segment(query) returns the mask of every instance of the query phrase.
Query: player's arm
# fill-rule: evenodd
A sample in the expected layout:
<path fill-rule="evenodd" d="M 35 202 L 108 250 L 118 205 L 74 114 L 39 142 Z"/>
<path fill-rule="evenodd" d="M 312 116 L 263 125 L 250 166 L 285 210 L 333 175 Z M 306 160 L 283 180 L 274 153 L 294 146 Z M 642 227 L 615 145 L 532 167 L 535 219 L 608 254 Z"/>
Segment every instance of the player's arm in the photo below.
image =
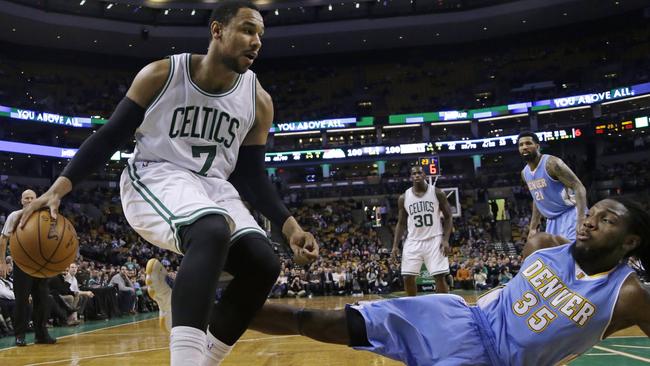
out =
<path fill-rule="evenodd" d="M 532 213 L 529 225 L 529 229 L 528 238 L 529 240 L 536 234 L 541 223 L 541 214 L 538 209 L 536 205 L 535 201 L 533 198 L 531 210 Z M 526 183 L 524 176 L 522 171 L 521 173 L 521 177 L 524 184 Z"/>
<path fill-rule="evenodd" d="M 244 199 L 271 221 L 281 227 L 284 235 L 289 241 L 290 245 L 296 254 L 312 260 L 318 256 L 318 246 L 313 235 L 303 230 L 284 204 L 275 188 L 268 178 L 265 167 L 265 152 L 268 133 L 272 125 L 274 113 L 273 103 L 271 97 L 257 81 L 256 88 L 256 105 L 254 125 L 245 138 L 240 149 L 236 166 L 229 179 L 232 184 L 236 187 Z"/>
<path fill-rule="evenodd" d="M 546 166 L 548 172 L 551 177 L 563 183 L 566 187 L 570 188 L 575 192 L 575 196 L 577 213 L 577 224 L 576 228 L 580 228 L 584 222 L 587 206 L 586 189 L 582 183 L 571 169 L 560 159 L 551 155 L 547 161 Z"/>
<path fill-rule="evenodd" d="M 626 280 L 619 292 L 619 296 L 614 311 L 614 315 L 612 319 L 610 327 L 606 331 L 605 335 L 608 336 L 617 331 L 636 325 L 650 338 L 650 310 L 650 292 L 641 283 L 637 275 L 632 273 Z"/>
<path fill-rule="evenodd" d="M 637 318 L 636 323 L 646 335 L 646 336 L 650 337 L 650 311 L 647 310 L 650 309 L 650 292 L 639 284 L 637 280 L 637 285 L 639 289 L 638 294 L 637 306 L 632 310 L 636 317 Z"/>
<path fill-rule="evenodd" d="M 445 255 L 450 255 L 450 248 L 449 241 L 452 230 L 453 222 L 453 217 L 451 209 L 445 193 L 440 189 L 436 188 L 435 192 L 439 203 L 440 209 L 443 215 L 443 233 L 442 248 Z"/>
<path fill-rule="evenodd" d="M 537 233 L 537 234 L 528 239 L 526 244 L 523 249 L 522 254 L 523 260 L 531 254 L 540 249 L 549 248 L 566 244 L 570 241 L 560 236 L 556 236 L 551 234 L 545 233 Z"/>
<path fill-rule="evenodd" d="M 0 278 L 5 278 L 7 274 L 8 270 L 8 268 L 6 264 L 6 256 L 7 244 L 9 240 L 9 237 L 3 234 L 0 234 Z"/>
<path fill-rule="evenodd" d="M 163 88 L 169 74 L 170 60 L 166 59 L 154 62 L 143 68 L 136 76 L 126 95 L 119 103 L 107 123 L 84 141 L 79 150 L 54 183 L 45 193 L 26 207 L 20 220 L 21 228 L 35 210 L 45 206 L 49 207 L 53 217 L 55 217 L 61 200 L 73 187 L 87 176 L 102 166 L 114 152 L 131 139 L 144 118 L 145 110 Z"/>
<path fill-rule="evenodd" d="M 404 205 L 405 199 L 405 195 L 403 194 L 399 196 L 397 205 L 398 207 L 398 220 L 395 229 L 392 251 L 393 257 L 396 257 L 399 251 L 399 244 L 403 237 L 407 229 L 407 213 Z"/>

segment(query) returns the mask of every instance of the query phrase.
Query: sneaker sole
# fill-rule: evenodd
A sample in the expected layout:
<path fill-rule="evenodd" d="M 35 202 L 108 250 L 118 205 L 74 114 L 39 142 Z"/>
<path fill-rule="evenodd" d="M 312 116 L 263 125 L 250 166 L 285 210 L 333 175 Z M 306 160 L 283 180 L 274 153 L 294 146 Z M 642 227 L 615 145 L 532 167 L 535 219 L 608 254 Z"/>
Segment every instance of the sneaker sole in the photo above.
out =
<path fill-rule="evenodd" d="M 148 287 L 148 292 L 151 298 L 158 303 L 156 299 L 156 292 L 151 286 L 153 285 L 153 281 L 151 280 L 151 276 L 154 270 L 155 265 L 158 261 L 154 259 L 150 259 L 147 263 L 145 271 L 146 275 L 145 282 Z M 170 331 L 167 326 L 166 316 L 161 315 L 159 310 L 159 320 L 158 318 L 159 327 L 169 333 Z"/>

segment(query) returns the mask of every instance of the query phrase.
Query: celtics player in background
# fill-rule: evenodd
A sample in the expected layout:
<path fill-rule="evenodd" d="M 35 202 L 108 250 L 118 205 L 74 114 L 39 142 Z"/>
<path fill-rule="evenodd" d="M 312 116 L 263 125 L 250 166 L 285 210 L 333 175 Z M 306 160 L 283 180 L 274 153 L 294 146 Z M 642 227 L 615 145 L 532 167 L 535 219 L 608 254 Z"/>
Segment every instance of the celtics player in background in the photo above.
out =
<path fill-rule="evenodd" d="M 572 242 L 576 240 L 576 228 L 582 226 L 587 208 L 586 190 L 584 186 L 574 173 L 560 158 L 550 155 L 540 153 L 540 142 L 536 134 L 531 132 L 522 132 L 517 139 L 519 152 L 522 158 L 527 164 L 521 173 L 522 178 L 527 185 L 533 199 L 532 210 L 532 216 L 530 222 L 528 238 L 532 238 L 538 231 L 542 217 L 546 217 L 546 232 L 553 235 L 558 235 Z"/>
<path fill-rule="evenodd" d="M 590 209 L 573 243 L 567 243 L 566 239 L 546 233 L 539 233 L 528 241 L 524 249 L 525 259 L 518 274 L 505 285 L 480 298 L 476 306 L 469 306 L 459 295 L 441 294 L 366 302 L 336 310 L 310 309 L 267 303 L 252 322 L 251 329 L 274 335 L 303 335 L 319 341 L 350 346 L 356 349 L 374 352 L 403 362 L 410 366 L 451 365 L 494 366 L 547 366 L 563 364 L 585 352 L 600 341 L 625 328 L 638 326 L 646 336 L 650 336 L 650 295 L 628 264 L 629 257 L 639 260 L 646 269 L 650 268 L 650 215 L 642 206 L 629 200 L 614 198 L 600 201 Z"/>
<path fill-rule="evenodd" d="M 255 5 L 246 0 L 225 0 L 216 4 L 210 20 L 210 42 L 206 55 L 180 54 L 146 65 L 136 76 L 125 97 L 117 106 L 108 123 L 85 141 L 77 153 L 48 191 L 25 208 L 20 225 L 37 209 L 48 206 L 54 216 L 63 197 L 88 174 L 102 166 L 116 150 L 135 136 L 135 151 L 121 177 L 121 198 L 125 217 L 136 232 L 154 245 L 184 255 L 172 291 L 165 283 L 164 269 L 157 260 L 150 260 L 147 266 L 147 283 L 161 310 L 162 322 L 171 321 L 170 349 L 172 366 L 218 365 L 247 327 L 254 315 L 263 304 L 280 271 L 280 264 L 263 232 L 244 205 L 239 192 L 255 208 L 280 227 L 297 255 L 304 259 L 315 259 L 319 250 L 313 236 L 302 229 L 283 204 L 269 180 L 264 167 L 265 144 L 273 119 L 273 102 L 249 69 L 258 55 L 264 30 L 263 18 Z M 217 305 L 213 304 L 221 269 L 225 269 L 234 276 Z"/>
<path fill-rule="evenodd" d="M 445 293 L 449 291 L 445 278 L 449 271 L 449 264 L 447 256 L 450 252 L 449 238 L 452 230 L 452 213 L 446 196 L 443 191 L 427 183 L 425 174 L 421 166 L 412 166 L 410 177 L 414 185 L 398 198 L 398 220 L 395 230 L 392 252 L 392 256 L 396 257 L 399 252 L 399 244 L 406 230 L 407 235 L 403 245 L 401 268 L 405 290 L 408 296 L 416 296 L 417 292 L 416 278 L 420 273 L 421 266 L 424 263 L 430 275 L 434 276 L 436 283 L 436 293 Z M 443 217 L 441 223 L 441 212 Z"/>

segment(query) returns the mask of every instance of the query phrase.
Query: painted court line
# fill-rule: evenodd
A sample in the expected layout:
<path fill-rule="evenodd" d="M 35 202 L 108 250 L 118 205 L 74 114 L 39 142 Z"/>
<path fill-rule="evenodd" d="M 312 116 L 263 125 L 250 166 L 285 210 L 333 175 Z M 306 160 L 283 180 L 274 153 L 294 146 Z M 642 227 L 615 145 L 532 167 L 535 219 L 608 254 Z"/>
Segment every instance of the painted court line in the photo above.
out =
<path fill-rule="evenodd" d="M 614 344 L 610 346 L 616 347 L 627 348 L 645 349 L 650 349 L 650 347 L 646 346 L 642 346 L 628 345 L 624 345 Z"/>
<path fill-rule="evenodd" d="M 57 337 L 57 339 L 59 339 L 78 336 L 81 335 L 109 329 L 135 324 L 143 322 L 158 319 L 156 318 L 150 318 L 152 319 L 147 319 L 121 324 L 100 328 L 88 331 L 85 331 Z M 15 346 L 11 347 L 5 348 L 0 349 L 0 352 L 8 350 L 18 348 Z"/>
<path fill-rule="evenodd" d="M 594 346 L 594 348 L 599 350 L 604 351 L 610 352 L 618 355 L 634 359 L 640 361 L 648 363 L 650 363 L 650 359 L 643 357 L 627 353 L 600 346 Z"/>
<path fill-rule="evenodd" d="M 105 357 L 110 356 L 114 356 L 132 354 L 153 351 L 168 349 L 170 347 L 158 347 L 160 348 L 155 348 L 140 350 L 129 351 L 116 353 L 112 353 L 100 355 L 97 355 L 82 357 L 73 358 L 60 360 L 29 364 L 24 366 L 31 366 L 42 365 L 53 364 L 72 361 L 78 361 L 91 359 Z"/>
<path fill-rule="evenodd" d="M 111 353 L 100 355 L 94 355 L 90 356 L 73 358 L 35 363 L 24 365 L 27 366 L 32 366 L 52 364 L 67 362 L 72 361 L 77 361 L 114 356 L 118 356 L 153 351 L 166 350 L 170 348 L 167 345 L 166 347 L 162 347 L 140 350 L 128 351 L 116 353 Z M 238 341 L 238 343 L 253 342 L 270 339 L 288 338 L 293 337 L 299 337 L 296 335 L 287 335 L 283 336 L 275 336 L 258 338 L 246 339 Z"/>

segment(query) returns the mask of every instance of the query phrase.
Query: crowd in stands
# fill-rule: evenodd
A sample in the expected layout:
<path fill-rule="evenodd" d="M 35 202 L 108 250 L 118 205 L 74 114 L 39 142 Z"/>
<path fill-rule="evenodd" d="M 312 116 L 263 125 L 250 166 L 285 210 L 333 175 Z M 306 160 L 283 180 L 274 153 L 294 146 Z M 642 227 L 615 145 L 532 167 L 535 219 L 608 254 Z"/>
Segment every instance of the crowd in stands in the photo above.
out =
<path fill-rule="evenodd" d="M 66 271 L 48 280 L 49 293 L 48 300 L 48 326 L 77 326 L 81 321 L 94 320 L 101 320 L 157 310 L 157 305 L 148 295 L 145 280 L 144 267 L 130 257 L 120 267 L 92 260 L 79 256 L 76 262 L 72 263 Z M 10 255 L 6 258 L 9 268 L 9 275 L 5 278 L 0 278 L 0 336 L 12 334 L 13 330 L 12 318 L 13 310 L 16 305 L 13 290 L 13 269 L 15 265 Z M 30 302 L 29 314 L 32 306 Z"/>
<path fill-rule="evenodd" d="M 650 40 L 650 32 L 644 22 L 618 17 L 590 25 L 578 24 L 572 29 L 559 29 L 469 45 L 429 48 L 405 49 L 400 52 L 380 51 L 352 55 L 348 57 L 332 56 L 304 57 L 288 60 L 258 60 L 254 68 L 261 82 L 274 98 L 276 119 L 284 122 L 355 115 L 386 116 L 390 114 L 439 110 L 459 110 L 599 91 L 649 81 L 650 57 L 647 52 Z M 72 56 L 69 52 L 49 58 L 58 61 L 45 63 L 41 61 L 43 53 L 54 52 L 38 50 L 36 55 L 0 56 L 0 104 L 72 115 L 99 115 L 107 117 L 124 94 L 135 72 L 146 63 L 141 60 L 106 60 L 90 55 Z M 568 33 L 582 38 L 578 46 L 572 38 L 564 37 Z M 365 109 L 357 106 L 361 101 L 373 106 Z M 60 84 L 75 87 L 59 88 Z"/>

